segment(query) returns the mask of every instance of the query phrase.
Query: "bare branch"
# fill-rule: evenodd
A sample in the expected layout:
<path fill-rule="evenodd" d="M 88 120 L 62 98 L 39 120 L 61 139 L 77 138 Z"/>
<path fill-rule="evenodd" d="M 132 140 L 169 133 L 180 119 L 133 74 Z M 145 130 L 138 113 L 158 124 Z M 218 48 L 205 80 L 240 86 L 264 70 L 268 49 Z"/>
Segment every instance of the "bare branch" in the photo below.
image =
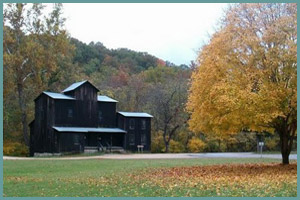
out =
<path fill-rule="evenodd" d="M 20 67 L 20 69 L 23 69 L 24 65 L 27 63 L 29 59 L 27 57 L 22 63 Z"/>
<path fill-rule="evenodd" d="M 33 75 L 33 72 L 31 72 L 25 76 L 22 81 L 24 83 L 26 79 L 32 75 Z"/>

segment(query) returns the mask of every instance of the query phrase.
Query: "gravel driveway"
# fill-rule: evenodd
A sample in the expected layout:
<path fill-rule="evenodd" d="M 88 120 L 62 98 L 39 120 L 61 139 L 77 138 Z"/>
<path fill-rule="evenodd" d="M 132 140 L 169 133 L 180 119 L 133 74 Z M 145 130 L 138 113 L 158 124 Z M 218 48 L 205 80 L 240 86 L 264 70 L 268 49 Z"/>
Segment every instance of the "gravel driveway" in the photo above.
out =
<path fill-rule="evenodd" d="M 97 156 L 69 157 L 55 157 L 51 158 L 47 157 L 48 158 L 38 157 L 17 157 L 3 156 L 3 160 L 73 160 L 96 159 L 180 159 L 187 158 L 185 159 L 192 158 L 261 158 L 261 155 L 259 154 L 254 153 L 250 152 L 243 152 L 241 153 L 170 153 L 146 154 L 148 153 L 142 154 L 106 154 Z M 263 153 L 262 158 L 266 158 L 281 159 L 281 154 L 264 154 Z M 297 154 L 291 154 L 289 158 L 291 159 L 289 160 L 297 160 Z"/>

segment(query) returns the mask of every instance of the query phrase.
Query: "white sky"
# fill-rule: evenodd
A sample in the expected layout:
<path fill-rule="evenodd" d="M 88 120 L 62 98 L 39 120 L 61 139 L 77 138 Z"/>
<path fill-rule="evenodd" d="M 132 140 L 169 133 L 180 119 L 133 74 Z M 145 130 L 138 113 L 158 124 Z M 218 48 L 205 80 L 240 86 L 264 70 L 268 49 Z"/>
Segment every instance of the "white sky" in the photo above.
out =
<path fill-rule="evenodd" d="M 223 10 L 227 4 L 205 4 L 201 3 L 195 4 L 178 4 L 148 4 L 144 3 L 140 4 L 106 4 L 102 3 L 94 4 L 66 4 L 64 6 L 64 16 L 67 18 L 66 23 L 66 27 L 72 37 L 76 38 L 86 43 L 95 42 L 101 42 L 108 48 L 127 48 L 137 51 L 146 52 L 164 60 L 167 60 L 176 64 L 189 64 L 191 60 L 195 60 L 198 50 L 214 31 L 218 21 L 223 14 Z"/>

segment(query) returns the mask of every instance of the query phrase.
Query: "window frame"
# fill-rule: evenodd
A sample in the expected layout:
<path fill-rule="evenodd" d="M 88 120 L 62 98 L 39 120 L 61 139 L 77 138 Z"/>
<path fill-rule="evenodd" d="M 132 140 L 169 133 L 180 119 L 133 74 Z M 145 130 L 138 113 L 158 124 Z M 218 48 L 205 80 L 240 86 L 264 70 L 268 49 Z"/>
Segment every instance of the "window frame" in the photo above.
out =
<path fill-rule="evenodd" d="M 147 125 L 146 124 L 146 119 L 141 119 L 141 130 L 146 130 Z"/>
<path fill-rule="evenodd" d="M 134 130 L 135 128 L 135 119 L 131 118 L 129 120 L 129 128 L 130 130 Z"/>
<path fill-rule="evenodd" d="M 74 115 L 73 108 L 68 108 L 67 113 L 67 117 L 69 118 L 73 118 Z"/>
<path fill-rule="evenodd" d="M 134 146 L 136 142 L 135 141 L 135 134 L 131 133 L 129 135 L 128 141 L 129 139 L 129 144 L 130 146 Z"/>
<path fill-rule="evenodd" d="M 141 136 L 141 143 L 142 145 L 146 145 L 147 143 L 147 135 L 144 133 L 142 133 Z M 144 138 L 144 142 L 143 140 Z"/>

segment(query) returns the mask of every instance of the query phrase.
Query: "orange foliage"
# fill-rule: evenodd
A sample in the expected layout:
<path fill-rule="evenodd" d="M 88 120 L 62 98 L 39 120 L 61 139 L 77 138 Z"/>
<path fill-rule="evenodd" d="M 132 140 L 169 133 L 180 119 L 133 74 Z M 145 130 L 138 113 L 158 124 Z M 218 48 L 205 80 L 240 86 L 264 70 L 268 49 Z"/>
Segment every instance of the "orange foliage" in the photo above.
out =
<path fill-rule="evenodd" d="M 285 188 L 287 183 L 293 185 L 295 192 L 297 187 L 297 164 L 295 163 L 289 165 L 273 164 L 240 164 L 220 165 L 204 166 L 182 167 L 152 169 L 145 173 L 131 175 L 131 179 L 133 182 L 137 181 L 149 185 L 154 185 L 170 190 L 176 191 L 177 189 L 184 188 L 193 188 L 199 190 L 215 191 L 217 195 L 215 196 L 224 196 L 226 190 L 248 191 L 252 191 L 252 195 L 256 195 L 255 191 L 263 190 L 262 196 L 273 196 L 272 191 L 281 188 Z"/>

